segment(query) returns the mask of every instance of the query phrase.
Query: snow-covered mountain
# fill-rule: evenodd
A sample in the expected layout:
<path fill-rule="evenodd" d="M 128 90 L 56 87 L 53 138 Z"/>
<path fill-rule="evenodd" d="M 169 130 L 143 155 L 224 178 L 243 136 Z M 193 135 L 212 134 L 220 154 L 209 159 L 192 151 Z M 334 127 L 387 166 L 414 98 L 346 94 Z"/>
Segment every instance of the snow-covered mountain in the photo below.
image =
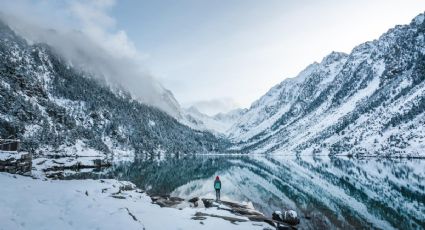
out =
<path fill-rule="evenodd" d="M 250 108 L 228 132 L 228 136 L 237 144 L 233 149 L 248 152 L 290 152 L 344 154 L 407 155 L 413 156 L 424 155 L 425 143 L 425 44 L 424 35 L 425 29 L 424 14 L 420 14 L 408 25 L 399 25 L 382 35 L 379 39 L 359 45 L 349 54 L 332 52 L 319 63 L 313 63 L 294 78 L 287 79 L 271 89 L 268 93 L 252 104 Z"/>
<path fill-rule="evenodd" d="M 127 153 L 139 154 L 143 153 L 156 154 L 165 152 L 174 153 L 207 152 L 221 150 L 226 141 L 215 137 L 211 133 L 194 130 L 180 123 L 174 118 L 159 109 L 142 103 L 123 89 L 113 87 L 107 82 L 71 65 L 55 48 L 43 43 L 30 44 L 7 25 L 0 21 L 0 138 L 6 138 L 12 136 L 19 138 L 23 141 L 22 150 L 33 151 L 37 154 L 60 155 L 89 155 Z M 162 100 L 164 104 L 175 106 L 174 110 L 179 111 L 179 106 L 170 92 L 163 88 Z"/>
<path fill-rule="evenodd" d="M 190 107 L 184 111 L 184 117 L 185 118 L 181 119 L 182 123 L 186 124 L 191 127 L 198 130 L 206 130 L 211 132 L 219 136 L 224 136 L 227 131 L 231 128 L 248 109 L 235 109 L 230 111 L 226 113 L 220 113 L 213 116 L 210 116 L 200 112 L 196 107 Z"/>

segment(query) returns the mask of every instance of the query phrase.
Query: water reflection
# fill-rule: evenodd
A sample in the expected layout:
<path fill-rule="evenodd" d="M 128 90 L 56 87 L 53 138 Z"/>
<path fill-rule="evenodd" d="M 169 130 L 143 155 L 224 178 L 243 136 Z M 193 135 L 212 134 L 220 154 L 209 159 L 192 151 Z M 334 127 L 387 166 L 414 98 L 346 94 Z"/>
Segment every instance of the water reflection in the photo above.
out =
<path fill-rule="evenodd" d="M 341 228 L 345 229 L 372 228 L 390 229 L 394 228 L 411 229 L 425 228 L 425 160 L 415 159 L 385 159 L 373 158 L 357 159 L 341 157 L 315 156 L 207 156 L 196 156 L 172 157 L 160 160 L 154 159 L 137 160 L 133 162 L 119 163 L 102 175 L 108 177 L 131 181 L 152 194 L 171 194 L 186 198 L 197 196 L 213 196 L 213 180 L 216 175 L 220 175 L 223 185 L 221 197 L 239 201 L 251 201 L 256 208 L 269 215 L 274 210 L 289 208 L 301 213 L 301 229 L 320 229 Z"/>

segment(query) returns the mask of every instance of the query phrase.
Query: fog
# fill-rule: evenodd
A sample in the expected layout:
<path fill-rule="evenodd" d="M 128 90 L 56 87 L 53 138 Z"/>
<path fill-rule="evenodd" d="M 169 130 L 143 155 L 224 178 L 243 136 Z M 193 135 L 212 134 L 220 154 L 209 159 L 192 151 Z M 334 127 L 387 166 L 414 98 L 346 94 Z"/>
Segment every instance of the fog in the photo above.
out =
<path fill-rule="evenodd" d="M 10 27 L 19 35 L 26 39 L 28 43 L 45 43 L 51 47 L 72 66 L 88 73 L 92 76 L 105 79 L 113 88 L 123 88 L 130 92 L 133 97 L 144 103 L 158 107 L 175 117 L 179 115 L 179 105 L 170 91 L 166 90 L 142 65 L 142 56 L 128 39 L 124 31 L 114 30 L 114 21 L 105 12 L 114 1 L 71 2 L 66 5 L 72 17 L 79 19 L 79 24 L 72 26 L 67 23 L 66 19 L 60 18 L 56 20 L 44 15 L 55 15 L 47 13 L 48 9 L 40 9 L 44 6 L 28 1 L 21 1 L 17 4 L 12 2 L 0 1 L 2 5 L 0 12 L 0 19 Z"/>
<path fill-rule="evenodd" d="M 216 115 L 220 113 L 226 113 L 231 111 L 240 106 L 231 98 L 218 98 L 220 99 L 205 100 L 195 101 L 182 105 L 189 108 L 193 106 L 194 107 L 198 110 L 207 115 L 212 116 Z"/>

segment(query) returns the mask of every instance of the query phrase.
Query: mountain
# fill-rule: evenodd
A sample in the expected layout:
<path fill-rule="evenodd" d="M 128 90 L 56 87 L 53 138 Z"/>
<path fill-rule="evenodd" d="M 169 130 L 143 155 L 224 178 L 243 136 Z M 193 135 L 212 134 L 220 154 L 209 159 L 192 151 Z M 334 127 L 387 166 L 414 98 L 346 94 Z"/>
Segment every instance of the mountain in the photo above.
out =
<path fill-rule="evenodd" d="M 75 67 L 52 47 L 46 44 L 40 43 L 30 44 L 4 23 L 0 21 L 0 138 L 15 137 L 22 139 L 22 149 L 43 155 L 106 154 L 112 155 L 124 152 L 136 154 L 185 153 L 218 151 L 224 148 L 227 142 L 207 132 L 196 131 L 180 123 L 168 114 L 152 106 L 146 105 L 135 99 L 125 90 L 111 87 L 106 81 L 94 76 Z M 164 103 L 179 104 L 173 102 L 172 92 L 164 91 Z"/>
<path fill-rule="evenodd" d="M 193 106 L 185 110 L 184 117 L 181 121 L 191 127 L 198 130 L 206 130 L 211 132 L 219 136 L 225 136 L 225 134 L 230 127 L 237 122 L 242 115 L 248 110 L 246 109 L 235 109 L 230 111 L 226 113 L 219 113 L 213 116 L 210 116 L 200 112 L 197 108 Z"/>
<path fill-rule="evenodd" d="M 378 39 L 357 46 L 348 54 L 334 52 L 325 57 L 320 63 L 312 63 L 296 77 L 285 80 L 273 88 L 253 104 L 249 109 L 228 132 L 229 138 L 237 144 L 231 149 L 236 151 L 249 152 L 283 152 L 337 154 L 412 156 L 424 156 L 425 142 L 425 46 L 424 35 L 425 29 L 424 14 L 420 14 L 407 25 L 399 25 L 385 33 Z"/>

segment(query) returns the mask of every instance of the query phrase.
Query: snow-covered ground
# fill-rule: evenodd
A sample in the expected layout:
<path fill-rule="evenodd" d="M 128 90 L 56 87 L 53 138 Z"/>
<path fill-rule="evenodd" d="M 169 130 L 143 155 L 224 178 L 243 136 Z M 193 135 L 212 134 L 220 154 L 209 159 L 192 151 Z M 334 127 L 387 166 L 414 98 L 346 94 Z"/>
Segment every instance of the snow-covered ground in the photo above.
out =
<path fill-rule="evenodd" d="M 3 161 L 8 160 L 12 158 L 18 159 L 16 158 L 21 158 L 22 155 L 27 153 L 23 152 L 17 153 L 13 151 L 8 151 L 0 150 L 0 160 Z"/>
<path fill-rule="evenodd" d="M 269 225 L 258 222 L 238 222 L 234 223 L 215 217 L 208 217 L 204 220 L 195 220 L 191 219 L 196 212 L 247 219 L 240 216 L 236 216 L 226 211 L 213 208 L 199 208 L 185 207 L 180 210 L 175 208 L 163 208 L 151 203 L 150 197 L 136 189 L 119 192 L 120 188 L 134 187 L 132 183 L 113 180 L 43 180 L 4 173 L 0 173 L 0 230 L 15 229 L 215 229 L 263 229 Z"/>

